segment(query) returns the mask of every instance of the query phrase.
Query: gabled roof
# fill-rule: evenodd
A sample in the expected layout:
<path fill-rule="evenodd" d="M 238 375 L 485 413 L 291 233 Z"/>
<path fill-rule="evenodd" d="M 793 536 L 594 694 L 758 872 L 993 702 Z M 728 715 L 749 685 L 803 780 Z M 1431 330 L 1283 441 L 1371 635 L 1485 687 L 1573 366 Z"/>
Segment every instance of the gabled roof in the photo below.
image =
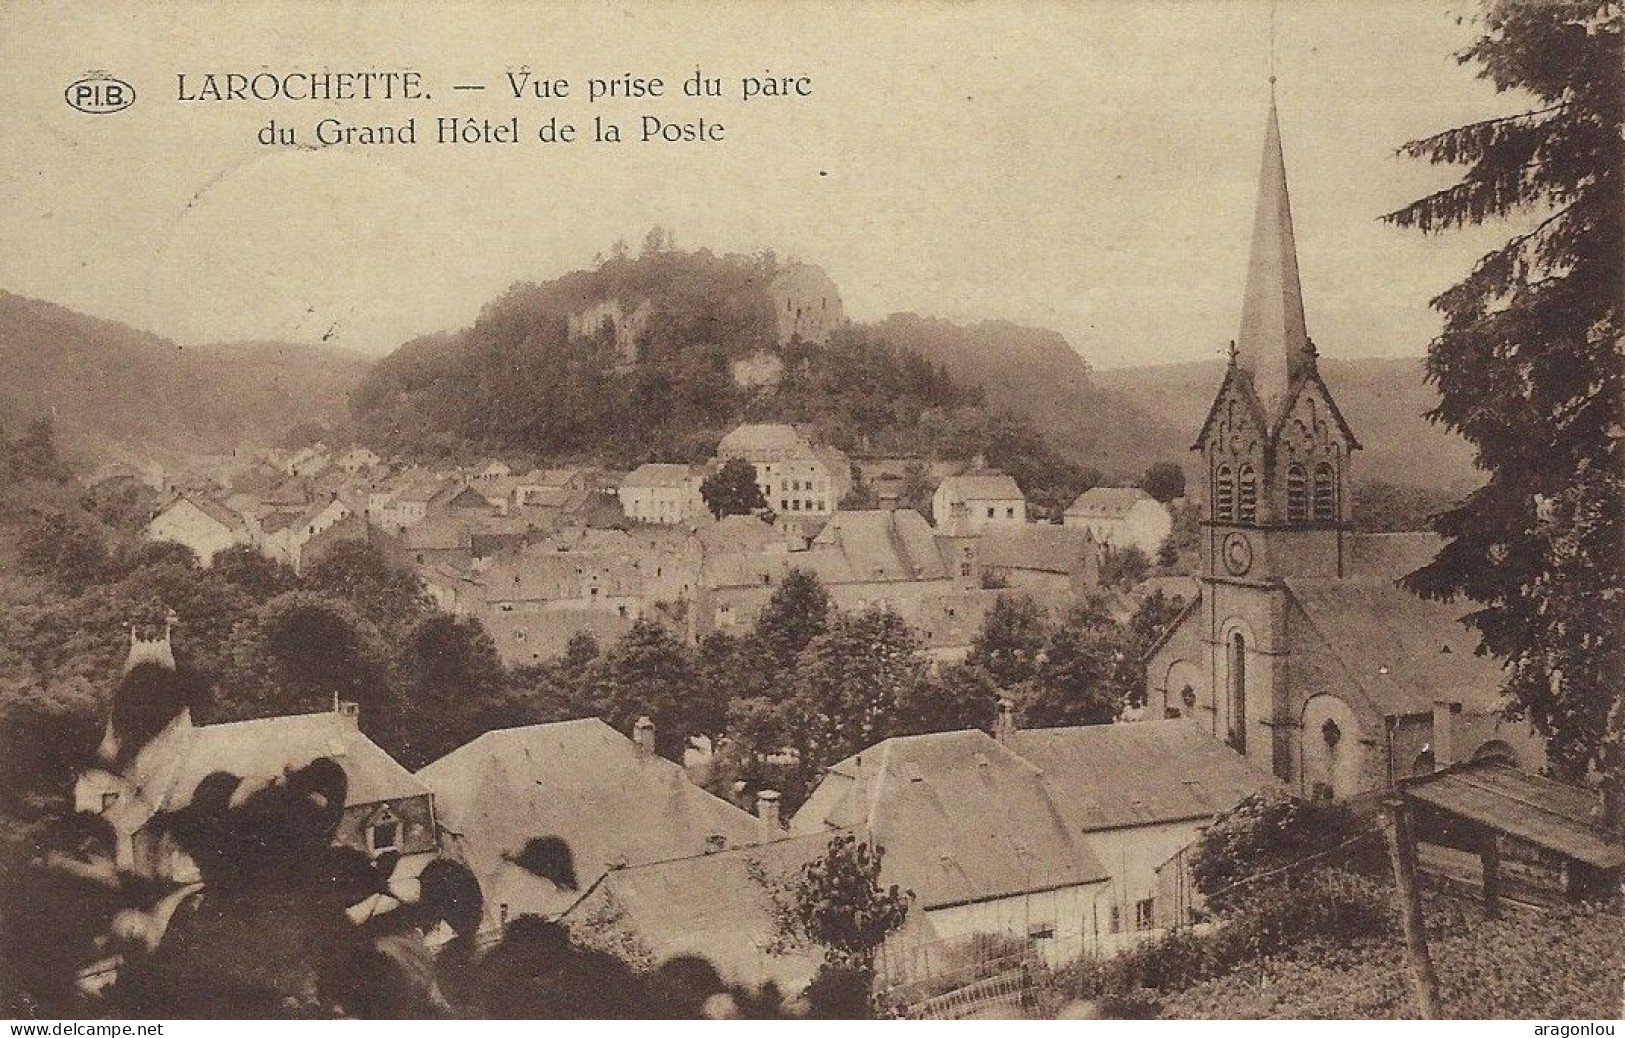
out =
<path fill-rule="evenodd" d="M 980 558 L 984 568 L 1020 570 L 1071 575 L 1098 553 L 1099 547 L 1089 529 L 1042 523 L 1010 529 L 988 529 L 982 535 L 980 542 Z"/>
<path fill-rule="evenodd" d="M 1305 367 L 1295 380 L 1283 399 L 1270 431 L 1271 438 L 1278 435 L 1298 398 L 1311 385 L 1318 387 L 1320 394 L 1338 427 L 1352 449 L 1361 449 L 1361 445 L 1337 405 L 1334 398 L 1319 373 L 1312 355 L 1305 363 Z"/>
<path fill-rule="evenodd" d="M 1449 813 L 1485 825 L 1600 869 L 1625 869 L 1625 832 L 1602 827 L 1599 794 L 1487 760 L 1457 765 L 1425 776 L 1408 780 L 1403 784 L 1404 795 Z"/>
<path fill-rule="evenodd" d="M 435 794 L 440 825 L 459 839 L 493 912 L 506 903 L 514 914 L 557 915 L 578 899 L 575 891 L 562 891 L 510 862 L 530 839 L 549 835 L 561 838 L 571 849 L 576 875 L 584 888 L 607 869 L 701 853 L 712 836 L 721 836 L 730 846 L 755 842 L 764 834 L 759 819 L 693 785 L 677 764 L 638 749 L 631 740 L 599 720 L 592 718 L 488 732 L 422 769 L 417 775 Z"/>
<path fill-rule="evenodd" d="M 1094 487 L 1081 494 L 1066 511 L 1067 515 L 1113 518 L 1122 516 L 1142 501 L 1155 501 L 1152 497 L 1139 487 Z"/>
<path fill-rule="evenodd" d="M 332 758 L 344 771 L 348 781 L 347 803 L 349 807 L 427 795 L 430 789 L 357 729 L 354 720 L 331 711 L 200 726 L 182 726 L 149 747 L 139 760 L 140 773 L 128 776 L 138 789 L 145 816 L 188 806 L 199 783 L 213 772 L 227 772 L 258 783 L 277 779 L 322 757 Z"/>
<path fill-rule="evenodd" d="M 889 739 L 831 767 L 824 780 L 793 818 L 792 832 L 814 832 L 829 828 L 858 829 L 885 848 L 883 881 L 912 891 L 923 908 L 946 907 L 1106 881 L 1108 874 L 1067 821 L 1038 769 L 983 732 L 972 730 Z"/>
<path fill-rule="evenodd" d="M 1319 637 L 1296 638 L 1292 661 L 1323 659 L 1340 669 L 1383 717 L 1430 712 L 1435 701 L 1461 702 L 1464 706 L 1487 712 L 1501 706 L 1504 675 L 1501 664 L 1492 657 L 1475 655 L 1479 638 L 1461 622 L 1464 606 L 1425 600 L 1385 580 L 1288 578 L 1284 583 L 1310 630 Z"/>
<path fill-rule="evenodd" d="M 946 490 L 950 496 L 963 500 L 1024 500 L 1024 496 L 1019 486 L 1011 476 L 996 470 L 978 470 L 958 475 L 945 477 L 939 485 L 939 492 Z"/>
<path fill-rule="evenodd" d="M 1247 796 L 1280 784 L 1275 779 L 1186 719 L 1177 719 L 1016 731 L 1007 740 L 1008 747 L 1041 770 L 1067 823 L 1079 832 L 1165 823 L 1210 817 L 1231 808 Z"/>
<path fill-rule="evenodd" d="M 948 574 L 931 527 L 916 510 L 843 510 L 831 516 L 806 553 L 795 563 L 819 576 L 826 584 L 877 581 L 944 580 Z"/>
<path fill-rule="evenodd" d="M 168 511 L 183 502 L 188 503 L 212 520 L 233 532 L 240 532 L 245 528 L 242 517 L 217 501 L 202 495 L 183 495 L 163 510 Z"/>
<path fill-rule="evenodd" d="M 1210 429 L 1219 418 L 1225 402 L 1231 392 L 1238 395 L 1254 420 L 1261 436 L 1268 436 L 1270 432 L 1270 423 L 1263 406 L 1254 388 L 1251 375 L 1239 367 L 1233 355 L 1224 377 L 1190 450 L 1202 450 L 1209 437 Z"/>
<path fill-rule="evenodd" d="M 659 463 L 646 463 L 635 469 L 622 480 L 620 485 L 622 489 L 633 488 L 681 488 L 689 485 L 694 478 L 694 473 L 690 466 L 681 464 Z"/>
<path fill-rule="evenodd" d="M 771 980 L 787 995 L 801 991 L 817 972 L 820 956 L 813 948 L 791 948 L 781 952 L 771 951 L 777 933 L 772 903 L 760 879 L 793 879 L 804 865 L 822 855 L 834 833 L 821 832 L 783 837 L 755 845 L 631 866 L 606 872 L 564 915 L 567 920 L 587 920 L 612 905 L 622 924 L 645 944 L 657 965 L 677 956 L 697 955 L 711 963 L 728 982 L 757 987 Z"/>
<path fill-rule="evenodd" d="M 811 446 L 808 440 L 788 424 L 776 423 L 754 423 L 740 425 L 723 437 L 718 446 L 716 454 L 720 457 L 754 457 L 767 458 L 792 455 L 806 455 L 811 453 Z"/>

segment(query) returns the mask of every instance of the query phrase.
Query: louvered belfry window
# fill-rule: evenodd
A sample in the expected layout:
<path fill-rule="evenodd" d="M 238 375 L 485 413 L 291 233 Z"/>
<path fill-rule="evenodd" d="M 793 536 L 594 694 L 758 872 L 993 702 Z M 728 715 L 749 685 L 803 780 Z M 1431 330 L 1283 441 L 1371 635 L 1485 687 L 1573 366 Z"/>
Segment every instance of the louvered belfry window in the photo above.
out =
<path fill-rule="evenodd" d="M 1305 468 L 1299 464 L 1293 464 L 1288 468 L 1287 485 L 1287 517 L 1289 522 L 1302 522 L 1309 519 L 1308 480 Z"/>
<path fill-rule="evenodd" d="M 1316 465 L 1314 476 L 1313 500 L 1314 518 L 1318 521 L 1332 521 L 1336 519 L 1338 507 L 1336 482 L 1334 468 L 1327 461 Z"/>
<path fill-rule="evenodd" d="M 1235 487 L 1233 473 L 1229 465 L 1220 465 L 1216 475 L 1213 520 L 1218 521 L 1230 521 L 1234 519 L 1235 499 Z"/>
<path fill-rule="evenodd" d="M 1239 522 L 1248 523 L 1257 522 L 1257 480 L 1255 470 L 1249 465 L 1242 465 L 1238 475 L 1238 505 L 1237 514 Z"/>

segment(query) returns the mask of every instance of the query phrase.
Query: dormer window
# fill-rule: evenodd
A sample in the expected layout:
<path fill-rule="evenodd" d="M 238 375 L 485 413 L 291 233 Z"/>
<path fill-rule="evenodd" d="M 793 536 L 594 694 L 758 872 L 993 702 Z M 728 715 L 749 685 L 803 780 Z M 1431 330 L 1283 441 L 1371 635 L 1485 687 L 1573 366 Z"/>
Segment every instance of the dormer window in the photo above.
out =
<path fill-rule="evenodd" d="M 367 828 L 367 849 L 370 854 L 379 855 L 389 851 L 400 851 L 402 844 L 402 827 L 399 817 L 386 805 L 373 816 Z"/>

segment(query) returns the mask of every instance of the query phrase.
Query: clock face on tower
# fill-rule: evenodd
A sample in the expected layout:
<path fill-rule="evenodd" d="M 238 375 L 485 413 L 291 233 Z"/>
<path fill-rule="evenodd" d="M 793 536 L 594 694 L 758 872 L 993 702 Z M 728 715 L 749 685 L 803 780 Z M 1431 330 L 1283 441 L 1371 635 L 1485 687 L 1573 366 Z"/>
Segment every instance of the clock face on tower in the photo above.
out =
<path fill-rule="evenodd" d="M 1253 559 L 1253 552 L 1251 544 L 1245 534 L 1232 531 L 1226 535 L 1223 541 L 1221 554 L 1226 571 L 1231 575 L 1239 577 L 1245 575 L 1251 567 Z"/>

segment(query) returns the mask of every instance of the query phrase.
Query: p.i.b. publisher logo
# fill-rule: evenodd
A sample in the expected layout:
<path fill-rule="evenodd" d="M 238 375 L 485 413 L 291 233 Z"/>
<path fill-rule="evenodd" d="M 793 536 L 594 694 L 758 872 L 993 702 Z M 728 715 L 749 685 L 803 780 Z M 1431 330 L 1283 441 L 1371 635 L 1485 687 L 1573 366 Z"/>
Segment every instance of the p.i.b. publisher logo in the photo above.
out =
<path fill-rule="evenodd" d="M 136 96 L 133 86 L 113 76 L 105 70 L 92 70 L 82 78 L 68 85 L 64 93 L 66 104 L 78 111 L 89 114 L 108 114 L 124 110 L 134 103 Z"/>

